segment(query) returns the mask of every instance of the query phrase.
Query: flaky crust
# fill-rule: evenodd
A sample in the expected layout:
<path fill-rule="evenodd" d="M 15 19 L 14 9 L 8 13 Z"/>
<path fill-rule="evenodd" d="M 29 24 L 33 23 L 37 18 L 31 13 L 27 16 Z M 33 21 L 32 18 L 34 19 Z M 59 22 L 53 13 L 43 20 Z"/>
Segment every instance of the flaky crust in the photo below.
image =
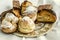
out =
<path fill-rule="evenodd" d="M 39 21 L 42 22 L 55 22 L 56 20 L 56 16 L 52 14 L 54 13 L 52 13 L 48 12 L 50 11 L 43 10 L 39 12 L 37 18 L 38 23 Z"/>

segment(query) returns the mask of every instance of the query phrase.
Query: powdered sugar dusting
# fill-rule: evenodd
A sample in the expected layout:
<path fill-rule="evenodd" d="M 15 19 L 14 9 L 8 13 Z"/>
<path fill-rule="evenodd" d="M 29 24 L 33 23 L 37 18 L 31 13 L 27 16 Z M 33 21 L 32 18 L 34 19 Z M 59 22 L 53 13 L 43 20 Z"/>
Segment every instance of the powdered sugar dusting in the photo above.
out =
<path fill-rule="evenodd" d="M 31 20 L 28 16 L 26 16 L 22 19 L 25 20 L 30 24 L 30 25 L 32 29 L 35 29 L 35 26 L 33 25 L 35 25 L 33 21 L 32 22 L 32 18 Z"/>
<path fill-rule="evenodd" d="M 7 13 L 5 17 L 5 19 L 7 19 L 9 21 L 14 21 L 12 22 L 16 23 L 18 22 L 18 18 L 13 14 L 11 13 Z"/>
<path fill-rule="evenodd" d="M 33 7 L 34 6 L 29 6 L 29 8 L 28 6 L 24 12 L 32 13 L 31 12 L 37 11 L 37 8 Z"/>
<path fill-rule="evenodd" d="M 2 23 L 1 27 L 6 28 L 10 28 L 12 30 L 14 28 L 15 28 L 12 24 L 4 19 L 2 22 Z"/>
<path fill-rule="evenodd" d="M 8 29 L 12 30 L 16 27 L 11 23 L 15 23 L 15 25 L 18 21 L 18 18 L 15 16 L 13 15 L 15 14 L 9 13 L 8 12 L 2 22 L 1 27 L 6 28 L 10 28 Z"/>

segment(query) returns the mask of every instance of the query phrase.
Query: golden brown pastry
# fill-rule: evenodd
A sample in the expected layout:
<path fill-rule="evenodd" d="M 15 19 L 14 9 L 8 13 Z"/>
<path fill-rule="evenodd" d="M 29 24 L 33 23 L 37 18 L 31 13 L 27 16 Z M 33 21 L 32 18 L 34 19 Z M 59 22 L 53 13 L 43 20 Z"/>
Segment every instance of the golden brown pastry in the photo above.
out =
<path fill-rule="evenodd" d="M 6 17 L 2 20 L 1 29 L 2 31 L 6 33 L 11 33 L 15 32 L 17 28 L 17 24 L 15 23 L 18 23 L 18 17 L 17 17 L 12 13 L 8 13 L 4 16 Z"/>
<path fill-rule="evenodd" d="M 43 10 L 39 12 L 37 16 L 37 21 L 40 22 L 55 22 L 56 20 L 56 16 L 49 12 L 50 11 Z"/>
<path fill-rule="evenodd" d="M 13 13 L 8 13 L 6 14 L 4 19 L 8 20 L 6 21 L 17 23 L 19 19 L 18 20 L 18 16 L 17 18 Z"/>
<path fill-rule="evenodd" d="M 32 5 L 32 3 L 26 0 L 22 3 L 21 7 L 21 11 L 23 16 L 25 10 L 26 10 L 27 7 Z"/>
<path fill-rule="evenodd" d="M 20 11 L 21 13 L 20 6 L 19 0 L 13 0 L 13 11 L 12 9 L 13 14 L 15 14 L 18 18 L 22 16 L 19 14 L 21 14 Z"/>
<path fill-rule="evenodd" d="M 37 8 L 36 8 L 33 6 L 29 6 L 29 8 L 28 6 L 24 12 L 24 15 L 22 16 L 27 16 L 30 17 L 34 22 L 36 20 L 37 16 Z"/>
<path fill-rule="evenodd" d="M 25 16 L 31 17 L 30 18 L 34 21 L 35 21 L 37 16 L 37 8 L 33 6 L 31 2 L 27 1 L 25 1 L 23 2 L 21 8 L 22 6 L 22 10 L 21 10 L 23 18 Z"/>
<path fill-rule="evenodd" d="M 14 23 L 12 23 L 8 22 L 5 18 L 2 22 L 1 26 L 1 30 L 5 33 L 12 33 L 16 31 L 17 27 L 18 26 Z"/>
<path fill-rule="evenodd" d="M 19 9 L 14 9 L 12 10 L 13 14 L 15 14 L 18 18 L 22 16 L 19 14 L 21 14 Z"/>
<path fill-rule="evenodd" d="M 26 16 L 21 19 L 20 17 L 19 22 L 18 27 L 19 25 L 18 29 L 20 32 L 25 33 L 29 33 L 33 31 L 34 31 L 35 27 L 35 26 L 34 22 L 28 17 Z"/>

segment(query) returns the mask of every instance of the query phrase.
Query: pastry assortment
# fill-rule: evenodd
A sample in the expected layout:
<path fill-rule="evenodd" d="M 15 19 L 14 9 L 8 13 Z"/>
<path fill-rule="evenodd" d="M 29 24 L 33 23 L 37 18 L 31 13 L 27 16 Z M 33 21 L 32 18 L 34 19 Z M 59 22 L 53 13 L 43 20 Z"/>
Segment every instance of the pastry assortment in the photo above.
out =
<path fill-rule="evenodd" d="M 13 3 L 13 9 L 12 9 L 8 12 L 5 11 L 5 13 L 3 12 L 5 14 L 1 15 L 1 21 L 2 19 L 1 24 L 1 28 L 2 32 L 7 33 L 14 33 L 14 35 L 20 36 L 31 37 L 35 37 L 39 35 L 43 34 L 49 30 L 52 26 L 52 25 L 56 20 L 56 16 L 52 9 L 52 6 L 50 4 L 46 5 L 48 4 L 44 5 L 40 5 L 38 8 L 36 7 L 30 2 L 26 0 L 21 4 L 21 5 L 20 7 L 19 1 L 14 0 Z"/>

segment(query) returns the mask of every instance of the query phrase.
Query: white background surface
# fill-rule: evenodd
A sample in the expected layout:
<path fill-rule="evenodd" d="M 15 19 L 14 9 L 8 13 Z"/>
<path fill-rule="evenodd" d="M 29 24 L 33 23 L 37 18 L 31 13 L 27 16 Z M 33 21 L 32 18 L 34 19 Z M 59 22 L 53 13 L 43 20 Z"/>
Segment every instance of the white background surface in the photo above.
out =
<path fill-rule="evenodd" d="M 41 36 L 38 38 L 25 38 L 25 40 L 60 40 L 60 3 L 59 5 L 60 1 L 59 0 L 55 1 L 57 0 L 53 1 L 55 0 L 46 0 L 46 3 L 49 3 L 53 5 L 53 9 L 57 14 L 59 19 L 58 22 L 52 31 L 51 31 L 45 36 Z M 12 0 L 0 0 L 0 14 L 4 11 L 12 8 L 13 7 L 12 4 Z M 10 34 L 5 34 L 0 31 L 0 40 L 20 40 L 24 40 L 24 38 L 22 39 L 22 37 L 18 37 L 14 35 Z M 42 4 L 44 4 L 42 0 L 37 0 L 39 1 L 35 0 L 31 0 L 33 1 L 29 0 L 34 3 L 35 6 L 39 6 L 36 4 L 39 3 L 39 5 Z M 20 3 L 24 1 L 25 0 L 21 0 Z"/>

